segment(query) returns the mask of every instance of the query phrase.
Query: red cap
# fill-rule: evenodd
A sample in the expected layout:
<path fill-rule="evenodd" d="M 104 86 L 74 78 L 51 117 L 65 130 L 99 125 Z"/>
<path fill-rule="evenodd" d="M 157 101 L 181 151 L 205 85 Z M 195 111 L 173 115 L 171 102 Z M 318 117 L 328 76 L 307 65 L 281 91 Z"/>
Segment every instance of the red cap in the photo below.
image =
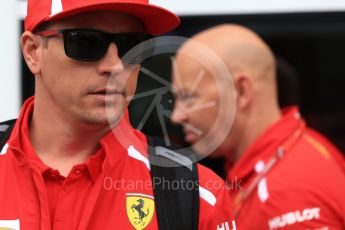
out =
<path fill-rule="evenodd" d="M 25 20 L 25 31 L 34 31 L 41 23 L 58 19 L 86 12 L 98 10 L 114 10 L 123 12 L 135 16 L 145 24 L 147 33 L 154 35 L 161 34 L 172 30 L 178 26 L 180 21 L 177 15 L 161 7 L 153 5 L 148 3 L 148 0 L 28 0 L 27 16 Z"/>

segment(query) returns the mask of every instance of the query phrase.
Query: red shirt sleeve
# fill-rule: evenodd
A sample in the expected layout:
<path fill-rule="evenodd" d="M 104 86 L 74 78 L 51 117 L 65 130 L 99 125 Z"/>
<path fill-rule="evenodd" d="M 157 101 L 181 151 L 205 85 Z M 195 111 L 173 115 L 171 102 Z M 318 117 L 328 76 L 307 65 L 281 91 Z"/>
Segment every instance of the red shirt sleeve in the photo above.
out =
<path fill-rule="evenodd" d="M 199 186 L 200 200 L 199 223 L 199 229 L 208 230 L 232 230 L 236 229 L 236 224 L 233 217 L 232 213 L 230 196 L 228 191 L 223 180 L 217 176 L 214 172 L 200 165 L 199 166 Z"/>

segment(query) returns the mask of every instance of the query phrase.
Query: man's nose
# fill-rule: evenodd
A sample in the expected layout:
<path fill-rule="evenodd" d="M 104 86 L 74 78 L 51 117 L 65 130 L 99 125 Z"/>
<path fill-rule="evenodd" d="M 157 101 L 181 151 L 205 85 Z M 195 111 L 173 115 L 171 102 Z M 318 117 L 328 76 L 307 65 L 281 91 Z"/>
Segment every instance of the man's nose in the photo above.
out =
<path fill-rule="evenodd" d="M 110 43 L 106 53 L 102 59 L 101 59 L 99 67 L 99 72 L 102 74 L 114 74 L 124 71 L 125 67 L 118 52 L 118 48 L 115 43 Z"/>
<path fill-rule="evenodd" d="M 172 123 L 177 124 L 182 124 L 186 122 L 188 118 L 188 115 L 186 110 L 186 106 L 182 103 L 177 100 L 176 99 L 173 110 L 171 117 L 171 119 Z"/>

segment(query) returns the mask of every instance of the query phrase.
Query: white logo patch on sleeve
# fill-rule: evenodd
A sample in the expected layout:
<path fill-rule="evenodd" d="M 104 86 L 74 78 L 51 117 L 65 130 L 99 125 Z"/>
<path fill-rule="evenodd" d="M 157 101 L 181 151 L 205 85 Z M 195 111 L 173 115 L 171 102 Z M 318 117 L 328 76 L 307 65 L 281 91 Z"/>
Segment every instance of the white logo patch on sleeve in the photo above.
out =
<path fill-rule="evenodd" d="M 151 168 L 149 160 L 142 154 L 131 145 L 128 149 L 127 151 L 129 156 L 142 162 L 145 164 L 149 171 L 151 171 Z"/>
<path fill-rule="evenodd" d="M 282 228 L 286 226 L 292 225 L 296 223 L 301 223 L 305 221 L 313 220 L 321 218 L 320 217 L 320 208 L 316 207 L 317 208 L 307 208 L 302 211 L 298 210 L 292 212 L 286 213 L 280 216 L 275 217 L 269 220 L 268 224 L 270 229 L 271 230 Z"/>
<path fill-rule="evenodd" d="M 225 222 L 218 225 L 217 226 L 217 230 L 236 230 L 236 224 L 234 219 L 232 222 L 232 228 L 229 227 L 229 222 Z"/>
<path fill-rule="evenodd" d="M 2 149 L 0 153 L 0 155 L 5 155 L 7 152 L 9 145 L 6 143 Z"/>
<path fill-rule="evenodd" d="M 0 230 L 20 230 L 20 223 L 19 219 L 15 219 L 17 220 L 0 220 Z"/>
<path fill-rule="evenodd" d="M 213 193 L 206 189 L 200 186 L 199 187 L 199 194 L 201 198 L 202 198 L 212 206 L 214 206 L 216 204 L 217 200 L 215 196 L 214 197 Z"/>
<path fill-rule="evenodd" d="M 262 179 L 261 179 L 258 185 L 258 195 L 261 202 L 266 202 L 269 197 L 269 195 L 267 187 L 267 180 L 268 179 L 264 178 Z"/>

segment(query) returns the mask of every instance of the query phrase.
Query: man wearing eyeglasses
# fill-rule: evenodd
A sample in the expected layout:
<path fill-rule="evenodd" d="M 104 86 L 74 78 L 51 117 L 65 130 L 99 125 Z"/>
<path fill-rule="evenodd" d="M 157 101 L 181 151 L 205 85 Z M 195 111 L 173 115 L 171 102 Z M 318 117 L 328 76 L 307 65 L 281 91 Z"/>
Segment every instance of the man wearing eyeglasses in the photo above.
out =
<path fill-rule="evenodd" d="M 139 44 L 147 41 L 151 36 L 167 32 L 175 28 L 179 23 L 178 17 L 165 9 L 151 5 L 146 0 L 28 0 L 28 12 L 25 22 L 25 31 L 22 35 L 21 41 L 23 54 L 28 67 L 35 76 L 35 96 L 26 101 L 6 143 L 1 149 L 0 160 L 0 229 L 65 229 L 173 229 L 174 224 L 184 221 L 170 216 L 164 214 L 190 200 L 162 200 L 174 204 L 157 211 L 155 204 L 161 201 L 154 192 L 150 172 L 152 168 L 149 161 L 147 137 L 130 126 L 126 109 L 135 91 L 140 65 L 143 60 L 139 55 L 125 57 L 127 52 Z M 198 166 L 198 176 L 197 203 L 199 212 L 195 216 L 194 229 L 230 229 L 230 210 L 222 205 L 229 200 L 222 181 L 208 169 Z M 0 125 L 0 132 L 4 132 L 11 124 Z"/>
<path fill-rule="evenodd" d="M 182 46 L 178 52 L 173 70 L 173 86 L 176 97 L 172 121 L 184 125 L 185 138 L 199 154 L 209 154 L 208 149 L 211 141 L 223 136 L 219 145 L 211 153 L 215 157 L 224 157 L 227 162 L 227 180 L 232 200 L 228 205 L 233 208 L 238 229 L 300 230 L 310 229 L 327 230 L 345 229 L 345 161 L 339 150 L 335 147 L 321 134 L 307 127 L 296 106 L 289 107 L 281 111 L 278 105 L 276 82 L 276 63 L 273 53 L 266 43 L 254 32 L 242 26 L 233 24 L 225 24 L 210 28 L 197 34 Z M 230 115 L 219 125 L 214 120 L 222 111 L 234 108 L 231 102 L 221 108 L 223 99 L 218 73 L 229 80 L 228 89 L 236 94 L 234 104 L 236 111 L 231 129 L 226 129 L 226 122 L 232 122 Z M 198 62 L 199 53 L 191 51 L 195 42 L 203 44 L 216 54 L 225 64 L 230 73 L 207 71 L 206 67 L 211 60 L 204 62 Z M 206 106 L 213 102 L 213 106 Z M 208 140 L 207 135 L 212 136 Z"/>

